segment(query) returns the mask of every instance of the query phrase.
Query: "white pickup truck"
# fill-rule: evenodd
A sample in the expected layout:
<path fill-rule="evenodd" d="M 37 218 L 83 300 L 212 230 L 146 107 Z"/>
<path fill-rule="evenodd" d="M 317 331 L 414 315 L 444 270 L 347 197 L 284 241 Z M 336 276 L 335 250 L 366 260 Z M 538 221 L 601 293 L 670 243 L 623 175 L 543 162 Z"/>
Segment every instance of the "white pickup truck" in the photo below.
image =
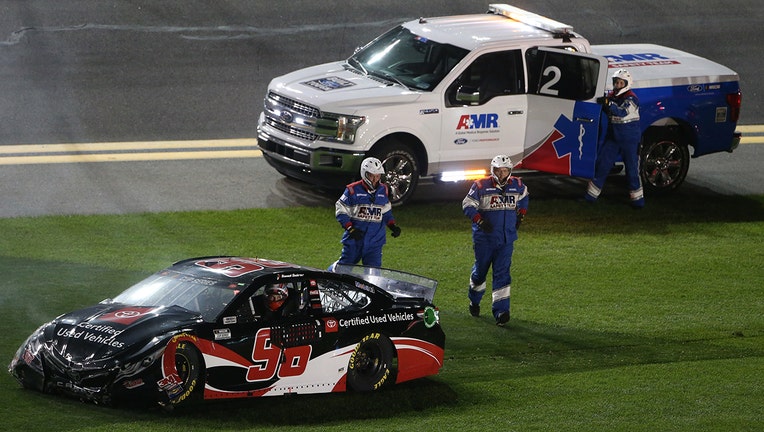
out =
<path fill-rule="evenodd" d="M 459 181 L 484 176 L 491 158 L 497 154 L 508 154 L 516 164 L 516 169 L 591 178 L 607 121 L 598 102 L 610 81 L 608 73 L 618 68 L 628 68 L 634 79 L 633 89 L 641 101 L 641 174 L 646 192 L 674 190 L 685 180 L 692 146 L 693 157 L 736 149 L 742 136 L 735 131 L 742 103 L 738 75 L 731 69 L 695 55 L 662 46 L 642 44 L 592 46 L 570 26 L 505 4 L 490 4 L 488 13 L 419 19 L 397 26 L 365 45 L 346 60 L 305 68 L 273 79 L 269 84 L 258 126 L 258 143 L 266 160 L 282 174 L 321 186 L 340 186 L 358 177 L 361 159 L 371 155 L 383 160 L 392 203 L 401 205 L 412 196 L 422 176 L 438 181 Z"/>

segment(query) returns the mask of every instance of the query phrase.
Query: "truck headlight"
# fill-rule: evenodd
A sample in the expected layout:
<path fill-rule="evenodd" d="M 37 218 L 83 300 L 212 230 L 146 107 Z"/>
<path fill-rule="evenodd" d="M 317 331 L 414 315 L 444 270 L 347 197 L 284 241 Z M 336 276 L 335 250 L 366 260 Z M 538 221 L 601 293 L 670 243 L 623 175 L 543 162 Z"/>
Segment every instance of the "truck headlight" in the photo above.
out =
<path fill-rule="evenodd" d="M 316 132 L 320 135 L 326 136 L 331 140 L 347 144 L 351 144 L 355 141 L 357 129 L 365 122 L 366 117 L 325 113 L 323 117 L 316 122 Z"/>

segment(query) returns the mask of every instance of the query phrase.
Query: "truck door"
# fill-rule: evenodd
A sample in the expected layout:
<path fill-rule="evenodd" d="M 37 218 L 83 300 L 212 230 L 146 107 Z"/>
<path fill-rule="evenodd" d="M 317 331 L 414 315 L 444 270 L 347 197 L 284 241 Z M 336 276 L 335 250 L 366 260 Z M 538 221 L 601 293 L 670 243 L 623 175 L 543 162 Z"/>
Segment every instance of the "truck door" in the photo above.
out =
<path fill-rule="evenodd" d="M 498 154 L 507 154 L 514 160 L 522 159 L 527 113 L 527 96 L 525 92 L 522 53 L 520 49 L 482 54 L 467 65 L 453 82 L 449 84 L 446 91 L 443 111 L 440 150 L 440 168 L 441 172 L 452 171 L 485 170 L 491 158 Z"/>
<path fill-rule="evenodd" d="M 593 177 L 600 139 L 608 122 L 603 118 L 601 106 L 596 102 L 596 98 L 604 95 L 608 64 L 605 58 L 582 53 L 550 48 L 534 48 L 526 51 L 525 56 L 528 78 L 528 123 L 525 136 L 524 156 L 520 168 L 587 178 Z"/>

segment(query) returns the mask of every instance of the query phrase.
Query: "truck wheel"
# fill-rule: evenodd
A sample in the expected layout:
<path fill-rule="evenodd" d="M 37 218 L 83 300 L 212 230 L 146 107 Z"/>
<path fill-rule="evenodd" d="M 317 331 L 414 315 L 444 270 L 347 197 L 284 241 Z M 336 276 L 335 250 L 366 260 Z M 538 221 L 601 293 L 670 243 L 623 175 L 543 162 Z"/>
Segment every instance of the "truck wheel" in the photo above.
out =
<path fill-rule="evenodd" d="M 392 205 L 395 206 L 401 205 L 411 198 L 418 183 L 420 170 L 416 155 L 406 146 L 397 142 L 392 142 L 381 147 L 373 152 L 373 156 L 378 158 L 381 161 L 385 171 L 383 178 L 383 182 L 387 184 L 389 191 L 389 198 Z"/>
<path fill-rule="evenodd" d="M 640 149 L 640 174 L 644 188 L 651 192 L 666 192 L 671 191 L 679 187 L 685 179 L 689 168 L 690 158 L 688 147 L 676 138 L 668 135 L 660 135 L 643 143 Z"/>
<path fill-rule="evenodd" d="M 393 364 L 394 348 L 390 339 L 379 333 L 371 333 L 363 338 L 356 346 L 350 358 L 348 366 L 347 381 L 348 388 L 353 391 L 364 392 L 376 390 L 395 382 L 395 370 Z"/>

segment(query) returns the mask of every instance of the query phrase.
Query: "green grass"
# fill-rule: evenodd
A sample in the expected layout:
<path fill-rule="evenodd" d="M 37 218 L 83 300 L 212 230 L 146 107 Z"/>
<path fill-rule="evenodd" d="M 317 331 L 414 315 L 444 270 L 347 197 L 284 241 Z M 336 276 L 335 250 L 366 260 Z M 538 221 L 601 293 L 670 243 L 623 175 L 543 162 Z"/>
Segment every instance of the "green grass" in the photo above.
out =
<path fill-rule="evenodd" d="M 441 281 L 435 299 L 447 337 L 446 362 L 440 374 L 372 394 L 337 394 L 271 398 L 211 404 L 175 413 L 105 408 L 22 390 L 8 373 L 0 373 L 0 417 L 6 430 L 45 431 L 140 431 L 357 430 L 636 431 L 727 431 L 764 430 L 764 198 L 682 195 L 651 199 L 646 209 L 636 213 L 620 202 L 603 201 L 594 206 L 568 200 L 552 199 L 533 201 L 516 246 L 513 267 L 512 320 L 507 328 L 497 328 L 490 317 L 472 318 L 467 312 L 466 288 L 472 259 L 469 225 L 458 203 L 420 204 L 394 210 L 403 234 L 384 247 L 384 265 L 432 277 Z M 0 315 L 3 319 L 0 360 L 6 366 L 18 346 L 37 326 L 59 314 L 111 297 L 136 281 L 174 261 L 192 256 L 226 254 L 266 257 L 324 268 L 338 257 L 340 232 L 331 208 L 290 208 L 107 216 L 79 216 L 0 219 Z"/>

